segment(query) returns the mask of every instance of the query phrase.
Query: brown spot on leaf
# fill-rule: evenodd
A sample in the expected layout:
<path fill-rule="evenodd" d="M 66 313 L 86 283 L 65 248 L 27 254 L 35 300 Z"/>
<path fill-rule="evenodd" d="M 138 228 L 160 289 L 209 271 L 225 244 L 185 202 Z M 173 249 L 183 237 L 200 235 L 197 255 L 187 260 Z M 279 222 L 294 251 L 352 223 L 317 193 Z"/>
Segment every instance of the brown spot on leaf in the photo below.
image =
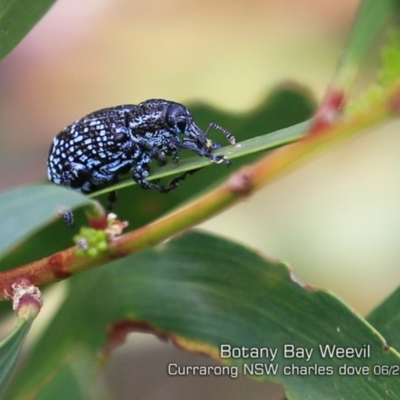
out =
<path fill-rule="evenodd" d="M 389 351 L 390 350 L 390 346 L 385 342 L 387 341 L 384 342 L 384 346 L 383 350 L 385 351 Z"/>
<path fill-rule="evenodd" d="M 150 323 L 143 321 L 135 321 L 126 319 L 128 320 L 121 320 L 113 323 L 108 326 L 108 337 L 107 342 L 102 352 L 102 358 L 107 358 L 110 354 L 114 350 L 125 343 L 127 338 L 128 334 L 136 332 L 143 333 L 148 333 L 153 334 L 159 339 L 163 341 L 168 341 L 168 335 L 162 332 L 157 328 L 153 327 Z"/>
<path fill-rule="evenodd" d="M 171 335 L 170 338 L 171 342 L 177 347 L 186 351 L 193 353 L 210 357 L 220 361 L 220 353 L 218 349 L 204 342 L 198 342 L 175 335 Z"/>
<path fill-rule="evenodd" d="M 144 333 L 149 333 L 154 335 L 163 342 L 170 342 L 178 348 L 190 352 L 211 357 L 215 359 L 220 360 L 218 349 L 212 347 L 206 343 L 198 342 L 173 334 L 169 334 L 164 332 L 145 321 L 136 321 L 127 319 L 114 322 L 108 326 L 108 340 L 100 356 L 100 363 L 104 363 L 111 353 L 114 350 L 125 343 L 127 338 L 128 334 L 137 332 Z"/>

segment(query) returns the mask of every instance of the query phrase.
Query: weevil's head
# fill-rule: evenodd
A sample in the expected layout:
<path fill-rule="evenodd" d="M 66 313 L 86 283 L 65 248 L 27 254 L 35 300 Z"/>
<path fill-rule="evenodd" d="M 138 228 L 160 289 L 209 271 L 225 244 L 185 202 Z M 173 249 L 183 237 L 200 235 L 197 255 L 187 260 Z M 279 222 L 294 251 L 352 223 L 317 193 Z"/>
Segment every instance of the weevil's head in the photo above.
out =
<path fill-rule="evenodd" d="M 210 139 L 208 139 L 206 134 L 195 124 L 193 117 L 189 110 L 181 104 L 171 102 L 166 111 L 165 118 L 166 116 L 166 122 L 169 127 L 175 134 L 179 135 L 183 135 L 199 144 L 199 145 L 203 147 L 211 150 L 213 145 Z"/>
<path fill-rule="evenodd" d="M 181 141 L 182 146 L 180 147 L 195 151 L 199 154 L 208 158 L 215 163 L 224 163 L 229 164 L 230 162 L 225 156 L 212 154 L 213 151 L 223 147 L 218 143 L 213 141 L 207 137 L 207 132 L 203 132 L 195 123 L 192 115 L 187 108 L 180 104 L 171 102 L 166 110 L 165 119 L 168 126 L 176 135 L 183 135 L 186 137 Z"/>

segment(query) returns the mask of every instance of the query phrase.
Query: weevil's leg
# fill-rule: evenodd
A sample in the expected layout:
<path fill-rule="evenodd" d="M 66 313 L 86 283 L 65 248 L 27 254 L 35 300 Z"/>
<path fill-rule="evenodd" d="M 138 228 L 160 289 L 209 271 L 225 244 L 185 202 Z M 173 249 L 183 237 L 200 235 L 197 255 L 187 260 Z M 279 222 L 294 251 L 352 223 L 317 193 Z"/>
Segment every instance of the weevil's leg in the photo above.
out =
<path fill-rule="evenodd" d="M 196 169 L 184 172 L 182 175 L 180 175 L 172 180 L 169 184 L 169 186 L 177 187 L 181 181 L 185 180 L 186 177 L 195 173 L 200 170 L 202 169 L 200 168 L 198 168 Z"/>
<path fill-rule="evenodd" d="M 230 132 L 218 125 L 214 123 L 210 123 L 208 127 L 205 132 L 206 137 L 207 136 L 209 131 L 214 128 L 215 129 L 221 131 L 226 137 L 229 142 L 233 145 L 236 143 L 236 139 L 235 138 Z"/>
<path fill-rule="evenodd" d="M 230 165 L 231 164 L 230 160 L 227 159 L 226 156 L 221 155 L 217 155 L 211 154 L 209 158 L 210 158 L 211 162 L 218 164 L 225 163 L 226 165 Z"/>
<path fill-rule="evenodd" d="M 180 181 L 182 181 L 189 174 L 194 172 L 192 171 L 186 172 L 180 176 L 175 178 L 166 186 L 158 184 L 158 180 L 150 182 L 145 179 L 149 176 L 149 165 L 143 162 L 140 167 L 136 168 L 134 172 L 132 177 L 135 182 L 140 186 L 145 189 L 149 189 L 156 190 L 162 193 L 168 193 L 172 191 L 178 187 Z"/>
<path fill-rule="evenodd" d="M 153 147 L 150 151 L 150 157 L 153 159 L 157 160 L 158 165 L 161 167 L 166 165 L 167 163 L 167 159 L 166 154 L 162 151 L 158 151 L 158 149 L 154 148 Z"/>
<path fill-rule="evenodd" d="M 179 163 L 179 149 L 177 148 L 173 150 L 172 157 L 173 157 L 172 160 L 173 164 L 176 165 Z"/>
<path fill-rule="evenodd" d="M 90 177 L 91 173 L 83 164 L 68 162 L 64 165 L 65 174 L 66 174 L 65 178 L 67 178 L 67 175 L 71 173 L 76 177 L 80 178 L 84 178 L 86 179 Z"/>
<path fill-rule="evenodd" d="M 136 170 L 133 174 L 133 180 L 141 187 L 145 189 L 149 189 L 156 190 L 162 193 L 168 193 L 173 190 L 178 186 L 176 185 L 171 185 L 167 187 L 165 187 L 156 183 L 147 181 L 143 176 L 143 175 L 140 171 Z"/>
<path fill-rule="evenodd" d="M 115 174 L 113 171 L 113 173 L 107 172 L 107 173 L 102 171 L 102 168 L 100 168 L 100 171 L 93 171 L 92 170 L 90 179 L 94 185 L 99 186 L 104 185 L 102 184 L 107 184 L 107 185 L 118 182 L 118 178 Z M 122 168 L 123 167 L 118 168 L 121 170 Z M 127 167 L 127 171 L 129 170 Z"/>
<path fill-rule="evenodd" d="M 108 201 L 107 209 L 110 211 L 112 211 L 113 207 L 117 200 L 117 192 L 114 190 L 110 192 L 107 199 Z"/>
<path fill-rule="evenodd" d="M 74 220 L 72 211 L 65 211 L 62 215 L 64 220 L 69 228 L 75 227 L 74 226 Z"/>
<path fill-rule="evenodd" d="M 176 146 L 177 148 L 190 150 L 194 152 L 195 152 L 201 156 L 208 158 L 212 162 L 217 164 L 224 163 L 228 165 L 230 164 L 230 162 L 225 156 L 212 154 L 209 149 L 205 148 L 199 148 L 198 144 L 191 140 L 187 139 L 183 141 L 174 141 L 171 145 L 171 147 Z M 211 151 L 215 148 L 211 147 Z"/>
<path fill-rule="evenodd" d="M 184 149 L 193 151 L 200 155 L 201 156 L 208 157 L 212 154 L 209 151 L 209 149 L 200 147 L 199 146 L 196 142 L 190 139 L 182 140 L 184 141 L 177 140 L 171 141 L 169 145 L 169 146 L 174 152 L 174 156 L 175 158 L 175 154 L 179 154 L 179 149 Z"/>
<path fill-rule="evenodd" d="M 150 164 L 151 160 L 151 154 L 144 154 L 140 160 L 137 160 L 137 166 L 133 173 L 132 178 L 139 186 L 145 189 L 151 189 L 156 190 L 160 192 L 167 192 L 166 188 L 156 183 L 147 181 L 146 179 L 149 175 Z"/>
<path fill-rule="evenodd" d="M 89 194 L 94 192 L 95 191 L 99 189 L 99 187 L 92 182 L 88 180 L 89 181 L 85 181 L 81 186 L 80 191 L 85 194 Z"/>
<path fill-rule="evenodd" d="M 91 171 L 87 169 L 84 165 L 77 163 L 67 163 L 65 166 L 66 170 L 63 177 L 64 181 L 66 185 L 75 188 L 81 188 L 82 192 L 86 193 L 90 193 L 97 189 L 100 186 L 105 183 L 109 184 L 117 182 L 117 178 L 114 173 L 103 172 L 101 167 L 99 171 L 95 170 Z"/>
<path fill-rule="evenodd" d="M 188 171 L 187 171 L 171 180 L 167 187 L 161 187 L 163 188 L 162 193 L 168 193 L 174 190 L 178 187 L 180 182 L 184 180 L 189 175 L 191 175 L 200 170 L 202 168 L 200 168 L 192 170 Z"/>
<path fill-rule="evenodd" d="M 151 182 L 147 181 L 142 175 L 139 171 L 135 171 L 133 175 L 133 180 L 140 186 L 145 189 L 150 189 L 159 191 L 161 193 L 168 193 L 172 191 L 178 187 L 180 179 L 176 179 L 170 182 L 171 183 L 167 186 L 163 186 L 156 183 L 154 182 L 158 182 L 158 180 Z"/>
<path fill-rule="evenodd" d="M 73 212 L 71 211 L 66 211 L 62 213 L 62 216 L 67 226 L 68 227 L 70 228 L 74 227 L 74 219 Z M 90 193 L 94 191 L 95 187 L 90 181 L 86 181 L 81 185 L 81 189 L 82 193 Z"/>

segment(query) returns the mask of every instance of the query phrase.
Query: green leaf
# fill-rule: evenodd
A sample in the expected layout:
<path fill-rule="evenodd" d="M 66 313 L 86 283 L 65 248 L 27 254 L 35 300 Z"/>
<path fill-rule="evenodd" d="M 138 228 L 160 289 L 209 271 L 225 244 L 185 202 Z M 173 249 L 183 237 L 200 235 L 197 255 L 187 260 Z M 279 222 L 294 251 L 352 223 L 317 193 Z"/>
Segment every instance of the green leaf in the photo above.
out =
<path fill-rule="evenodd" d="M 397 399 L 400 391 L 400 380 L 378 375 L 380 365 L 399 365 L 400 359 L 395 350 L 386 348 L 383 338 L 375 329 L 332 294 L 299 283 L 286 265 L 278 261 L 266 258 L 236 243 L 204 233 L 190 232 L 161 245 L 70 279 L 70 292 L 48 329 L 36 347 L 12 394 L 19 398 L 30 394 L 35 387 L 48 380 L 71 349 L 81 348 L 94 353 L 107 344 L 107 330 L 114 323 L 147 328 L 159 335 L 171 338 L 173 342 L 190 351 L 198 351 L 219 359 L 221 344 L 229 345 L 233 347 L 262 348 L 278 352 L 273 361 L 270 354 L 256 355 L 252 358 L 222 358 L 223 363 L 243 373 L 258 365 L 277 365 L 277 372 L 253 377 L 283 383 L 289 399 Z M 361 352 L 359 357 L 349 358 L 321 356 L 320 349 L 327 345 L 348 349 L 356 349 Z M 367 369 L 368 376 L 339 375 L 339 369 L 347 366 Z M 312 371 L 306 374 L 285 374 L 284 366 L 291 371 L 298 366 Z M 309 360 L 299 358 L 303 349 L 314 350 Z M 296 358 L 289 352 L 284 352 L 285 345 L 299 348 Z M 317 376 L 315 369 L 328 371 L 332 367 L 333 376 Z"/>
<path fill-rule="evenodd" d="M 16 328 L 4 339 L 0 343 L 0 399 L 2 399 L 10 380 L 26 336 L 30 328 L 33 321 L 32 317 L 27 319 L 19 319 Z"/>
<path fill-rule="evenodd" d="M 388 21 L 398 10 L 398 3 L 394 0 L 383 0 L 378 2 L 373 0 L 363 0 L 359 6 L 349 39 L 345 48 L 345 54 L 356 62 L 360 62 L 377 36 L 382 27 L 386 25 Z"/>
<path fill-rule="evenodd" d="M 399 308 L 400 300 L 400 286 L 380 305 L 367 317 L 368 321 L 378 329 L 384 337 L 389 346 L 396 348 L 400 353 L 400 306 Z"/>
<path fill-rule="evenodd" d="M 74 191 L 52 185 L 30 185 L 5 192 L 0 195 L 0 219 L 2 226 L 0 233 L 0 254 L 6 252 L 11 246 L 15 246 L 35 230 L 55 219 L 56 214 L 62 207 L 72 209 L 90 202 L 85 196 Z M 4 269 L 3 265 L 0 270 Z"/>
<path fill-rule="evenodd" d="M 395 0 L 383 0 L 379 1 L 373 0 L 363 0 L 360 5 L 348 39 L 343 51 L 334 79 L 334 86 L 341 88 L 349 86 L 353 79 L 355 72 L 362 64 L 366 55 L 376 41 L 383 28 L 388 26 L 391 19 L 399 17 L 399 3 Z"/>
<path fill-rule="evenodd" d="M 55 2 L 55 0 L 0 0 L 0 60 L 4 58 L 25 36 L 35 25 Z"/>
<path fill-rule="evenodd" d="M 104 388 L 100 389 L 94 396 L 91 386 L 87 383 L 95 380 L 93 367 L 94 361 L 94 355 L 90 355 L 78 349 L 73 353 L 69 353 L 64 362 L 57 366 L 57 371 L 49 381 L 41 387 L 35 387 L 30 394 L 32 398 L 43 400 L 87 400 L 93 398 L 97 400 L 110 399 L 104 392 Z M 92 392 L 92 398 L 90 392 Z"/>

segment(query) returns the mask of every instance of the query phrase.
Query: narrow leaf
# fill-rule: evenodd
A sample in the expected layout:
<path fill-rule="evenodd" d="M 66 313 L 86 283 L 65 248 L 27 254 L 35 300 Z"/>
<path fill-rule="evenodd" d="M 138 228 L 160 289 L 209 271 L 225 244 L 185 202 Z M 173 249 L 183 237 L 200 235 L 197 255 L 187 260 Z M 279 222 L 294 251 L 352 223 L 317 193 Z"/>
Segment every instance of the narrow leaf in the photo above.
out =
<path fill-rule="evenodd" d="M 4 339 L 0 343 L 0 399 L 2 399 L 10 380 L 26 336 L 34 319 L 19 319 L 16 328 Z"/>
<path fill-rule="evenodd" d="M 394 17 L 398 18 L 399 6 L 397 0 L 363 0 L 360 5 L 349 36 L 341 57 L 333 82 L 333 86 L 337 88 L 347 88 L 352 82 L 355 73 L 362 63 L 367 53 L 373 44 L 377 41 L 377 37 L 384 27 L 388 25 L 389 20 Z"/>
<path fill-rule="evenodd" d="M 25 36 L 35 25 L 55 2 L 55 0 L 0 0 L 0 60 L 4 58 Z"/>
<path fill-rule="evenodd" d="M 368 316 L 368 321 L 378 329 L 385 338 L 389 346 L 396 348 L 400 353 L 400 334 L 399 336 L 400 328 L 400 287 L 398 287 L 391 295 Z"/>
<path fill-rule="evenodd" d="M 55 219 L 58 211 L 64 208 L 71 209 L 89 203 L 88 199 L 80 193 L 53 185 L 34 185 L 22 187 L 0 194 L 0 220 L 2 224 L 2 228 L 0 231 L 0 254 L 6 252 L 13 244 L 14 246 L 33 231 Z"/>

